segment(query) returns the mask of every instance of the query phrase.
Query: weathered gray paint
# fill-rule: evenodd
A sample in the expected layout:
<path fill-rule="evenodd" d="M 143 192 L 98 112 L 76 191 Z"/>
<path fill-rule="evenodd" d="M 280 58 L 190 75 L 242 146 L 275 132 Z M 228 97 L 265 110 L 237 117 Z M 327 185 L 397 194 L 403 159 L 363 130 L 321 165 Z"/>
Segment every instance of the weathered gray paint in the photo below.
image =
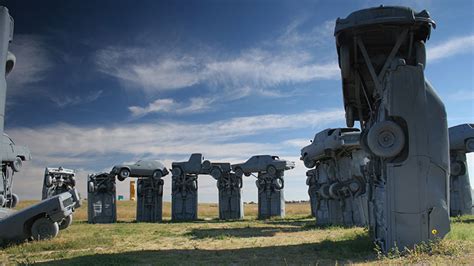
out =
<path fill-rule="evenodd" d="M 198 196 L 197 192 L 198 188 L 198 174 L 203 173 L 209 173 L 212 164 L 208 161 L 203 161 L 202 154 L 197 153 L 191 155 L 189 160 L 185 162 L 172 162 L 172 220 L 177 221 L 196 220 L 198 217 Z"/>
<path fill-rule="evenodd" d="M 474 124 L 463 124 L 449 128 L 451 173 L 450 178 L 450 216 L 467 215 L 472 214 L 472 193 L 469 176 L 466 154 L 474 151 Z"/>
<path fill-rule="evenodd" d="M 88 191 L 88 223 L 115 223 L 117 220 L 116 191 L 115 177 L 107 173 L 100 173 L 96 174 L 90 174 L 88 177 L 87 187 Z"/>
<path fill-rule="evenodd" d="M 6 80 L 6 76 L 12 69 L 15 62 L 14 55 L 8 52 L 9 44 L 13 38 L 13 30 L 14 24 L 13 19 L 9 14 L 7 7 L 0 6 L 0 78 L 0 134 L 4 134 L 4 119 L 7 87 Z M 2 172 L 2 192 L 0 196 L 0 207 L 12 206 L 12 197 L 18 197 L 11 192 L 12 176 L 5 167 Z M 0 149 L 0 160 L 3 164 L 3 157 L 5 157 L 6 150 L 2 145 Z"/>
<path fill-rule="evenodd" d="M 337 19 L 335 33 L 342 79 L 347 125 L 352 127 L 354 119 L 361 122 L 361 144 L 370 153 L 367 171 L 371 184 L 370 217 L 374 219 L 372 229 L 376 241 L 385 252 L 396 247 L 402 249 L 434 238 L 443 237 L 450 230 L 448 210 L 448 184 L 449 162 L 447 119 L 444 105 L 425 78 L 423 72 L 426 62 L 424 43 L 429 37 L 431 30 L 435 25 L 426 11 L 417 13 L 407 7 L 377 7 L 354 12 L 345 19 Z"/>
<path fill-rule="evenodd" d="M 157 222 L 162 221 L 162 208 L 163 189 L 164 181 L 160 178 L 139 178 L 137 181 L 137 213 L 136 218 L 138 222 Z"/>
<path fill-rule="evenodd" d="M 293 169 L 296 166 L 294 162 L 281 159 L 277 156 L 273 155 L 255 155 L 248 159 L 246 162 L 232 165 L 232 170 L 235 172 L 236 176 L 241 178 L 244 174 L 248 176 L 254 173 L 257 173 L 257 179 L 256 183 L 258 190 L 258 215 L 259 219 L 266 219 L 272 217 L 285 217 L 284 179 L 284 171 Z"/>
<path fill-rule="evenodd" d="M 65 192 L 75 188 L 76 181 L 75 180 L 75 171 L 71 169 L 65 169 L 61 167 L 55 168 L 47 167 L 45 170 L 43 186 L 42 195 L 42 199 L 46 199 L 51 197 Z"/>
<path fill-rule="evenodd" d="M 366 187 L 367 183 L 361 173 L 358 169 L 365 164 L 366 154 L 360 150 L 353 150 L 352 152 L 346 153 L 339 153 L 345 156 L 335 156 L 334 158 L 318 161 L 314 169 L 307 171 L 307 185 L 309 186 L 308 193 L 310 196 L 312 214 L 316 219 L 317 224 L 322 225 L 327 225 L 364 226 L 368 225 L 368 195 Z"/>
<path fill-rule="evenodd" d="M 260 172 L 257 177 L 256 183 L 258 190 L 258 219 L 267 219 L 272 217 L 276 217 L 285 218 L 285 210 L 284 185 L 284 171 L 277 171 L 276 175 L 272 175 L 268 173 Z M 277 184 L 276 184 L 278 177 L 283 183 L 283 187 L 281 187 Z"/>
<path fill-rule="evenodd" d="M 242 177 L 237 176 L 235 173 L 231 172 L 231 167 L 230 163 L 212 163 L 212 168 L 217 168 L 221 170 L 217 171 L 217 176 L 211 174 L 211 176 L 217 180 L 217 186 L 219 193 L 219 217 L 221 220 L 236 219 L 242 219 L 244 215 L 243 203 L 241 197 L 241 191 L 243 183 L 242 181 Z"/>
<path fill-rule="evenodd" d="M 9 11 L 6 7 L 0 6 L 0 134 L 3 134 L 4 130 L 4 119 L 6 99 L 7 86 L 5 77 L 12 69 L 15 61 L 13 55 L 8 52 L 9 44 L 13 38 L 13 29 L 14 25 L 13 18 L 9 15 Z M 4 151 L 0 151 L 0 160 L 3 161 L 2 155 Z"/>
<path fill-rule="evenodd" d="M 74 189 L 55 196 L 18 211 L 0 208 L 0 243 L 4 244 L 5 242 L 26 240 L 32 237 L 37 238 L 31 234 L 31 226 L 37 219 L 46 217 L 51 224 L 56 224 L 72 214 L 75 208 L 78 208 L 81 204 L 79 196 L 76 190 Z"/>

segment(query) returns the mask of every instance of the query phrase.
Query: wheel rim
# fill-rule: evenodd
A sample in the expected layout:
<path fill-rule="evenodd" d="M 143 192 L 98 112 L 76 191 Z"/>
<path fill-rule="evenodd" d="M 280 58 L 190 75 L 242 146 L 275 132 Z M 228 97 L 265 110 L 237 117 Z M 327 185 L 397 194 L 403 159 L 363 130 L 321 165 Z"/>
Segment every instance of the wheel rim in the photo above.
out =
<path fill-rule="evenodd" d="M 394 144 L 396 140 L 394 139 L 396 138 L 392 132 L 388 131 L 384 131 L 380 133 L 378 137 L 378 142 L 381 147 L 386 148 L 391 148 Z"/>

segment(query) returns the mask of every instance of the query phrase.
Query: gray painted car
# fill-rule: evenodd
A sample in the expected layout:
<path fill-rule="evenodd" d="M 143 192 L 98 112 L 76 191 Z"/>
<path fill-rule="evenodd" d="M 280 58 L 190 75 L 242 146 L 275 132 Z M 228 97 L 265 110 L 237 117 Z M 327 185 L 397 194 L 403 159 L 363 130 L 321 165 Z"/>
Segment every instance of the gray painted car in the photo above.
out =
<path fill-rule="evenodd" d="M 459 150 L 459 151 L 463 150 L 467 152 L 474 152 L 474 124 L 468 124 L 466 123 L 449 128 L 449 136 L 450 150 Z"/>
<path fill-rule="evenodd" d="M 16 145 L 14 141 L 6 134 L 4 133 L 2 137 L 2 149 L 1 147 L 2 154 L 2 162 L 6 164 L 12 168 L 16 172 L 20 171 L 23 161 L 31 160 L 31 155 L 30 151 L 27 147 L 23 146 Z"/>
<path fill-rule="evenodd" d="M 359 147 L 360 130 L 356 128 L 328 128 L 316 134 L 311 144 L 305 147 L 301 151 L 301 156 L 300 158 L 304 163 L 307 168 L 313 168 L 318 160 L 320 160 L 326 157 L 330 157 L 327 151 L 332 151 L 343 148 Z"/>
<path fill-rule="evenodd" d="M 281 171 L 293 169 L 295 167 L 295 163 L 293 162 L 280 159 L 278 156 L 266 155 L 257 155 L 250 157 L 246 162 L 238 164 L 233 164 L 232 167 L 233 171 L 239 176 L 243 174 L 249 177 L 252 173 L 261 172 L 266 172 L 274 175 L 277 171 Z"/>
<path fill-rule="evenodd" d="M 153 160 L 138 160 L 135 164 L 129 165 L 118 165 L 114 166 L 110 174 L 117 176 L 118 181 L 122 181 L 129 177 L 151 177 L 160 178 L 167 175 L 169 172 L 165 165 L 159 161 Z"/>
<path fill-rule="evenodd" d="M 76 208 L 80 207 L 81 203 L 77 191 L 74 189 L 45 200 L 19 211 L 7 209 L 0 209 L 0 243 L 5 244 L 14 241 L 22 241 L 30 239 L 40 240 L 44 239 L 48 239 L 56 237 L 60 229 L 58 223 L 73 213 Z"/>

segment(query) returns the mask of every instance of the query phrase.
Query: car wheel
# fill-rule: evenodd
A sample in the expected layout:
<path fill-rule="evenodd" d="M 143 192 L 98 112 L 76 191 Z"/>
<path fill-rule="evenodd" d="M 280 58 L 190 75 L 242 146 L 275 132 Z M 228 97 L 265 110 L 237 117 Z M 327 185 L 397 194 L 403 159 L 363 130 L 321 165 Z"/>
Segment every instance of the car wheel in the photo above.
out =
<path fill-rule="evenodd" d="M 51 187 L 53 183 L 53 179 L 51 175 L 47 175 L 45 178 L 45 183 L 46 187 Z"/>
<path fill-rule="evenodd" d="M 7 198 L 7 207 L 10 208 L 15 208 L 19 202 L 19 197 L 18 195 L 13 193 L 14 194 L 11 194 L 7 195 L 6 200 Z"/>
<path fill-rule="evenodd" d="M 456 161 L 451 164 L 451 175 L 456 176 L 460 176 L 465 174 L 466 167 L 464 163 L 461 161 Z"/>
<path fill-rule="evenodd" d="M 95 187 L 93 182 L 91 181 L 89 182 L 88 183 L 88 190 L 90 193 L 94 193 L 95 191 Z"/>
<path fill-rule="evenodd" d="M 218 179 L 222 176 L 222 171 L 219 166 L 218 168 L 217 166 L 211 169 L 210 174 L 213 178 L 217 180 Z"/>
<path fill-rule="evenodd" d="M 172 176 L 177 176 L 177 177 L 182 175 L 183 173 L 182 169 L 179 167 L 173 167 L 172 170 Z"/>
<path fill-rule="evenodd" d="M 237 167 L 235 170 L 235 174 L 240 177 L 243 175 L 244 175 L 244 173 L 242 169 L 243 168 Z"/>
<path fill-rule="evenodd" d="M 303 158 L 303 162 L 305 166 L 305 167 L 310 169 L 314 167 L 315 166 L 315 162 L 312 160 L 308 158 L 310 157 L 306 155 L 305 154 Z"/>
<path fill-rule="evenodd" d="M 269 165 L 266 170 L 267 173 L 271 175 L 276 175 L 277 171 L 275 167 L 276 166 L 270 165 Z"/>
<path fill-rule="evenodd" d="M 277 179 L 274 179 L 275 188 L 278 190 L 282 190 L 284 187 L 284 182 L 283 178 L 279 177 L 275 178 Z"/>
<path fill-rule="evenodd" d="M 338 190 L 340 189 L 340 185 L 338 183 L 334 183 L 329 186 L 329 196 L 333 199 L 340 199 L 340 196 L 338 194 Z"/>
<path fill-rule="evenodd" d="M 468 139 L 466 142 L 466 151 L 469 152 L 474 152 L 474 138 L 470 138 L 472 139 Z"/>
<path fill-rule="evenodd" d="M 354 125 L 354 108 L 352 106 L 348 105 L 345 109 L 345 113 L 346 123 L 347 127 L 352 128 Z"/>
<path fill-rule="evenodd" d="M 31 228 L 31 234 L 33 238 L 33 239 L 38 240 L 49 239 L 53 238 L 57 236 L 59 232 L 59 225 L 55 222 L 51 221 L 50 219 L 45 217 L 41 217 L 34 222 Z"/>
<path fill-rule="evenodd" d="M 202 162 L 201 168 L 204 170 L 210 170 L 212 165 L 210 161 L 208 160 L 206 160 Z"/>
<path fill-rule="evenodd" d="M 119 173 L 118 178 L 119 181 L 123 181 L 130 176 L 130 170 L 126 168 L 122 168 Z"/>
<path fill-rule="evenodd" d="M 323 184 L 320 188 L 318 192 L 319 192 L 320 196 L 324 199 L 330 199 L 329 189 L 329 185 L 327 184 Z"/>
<path fill-rule="evenodd" d="M 61 221 L 58 225 L 59 226 L 59 230 L 63 230 L 69 227 L 72 223 L 73 219 L 72 215 L 70 215 L 68 216 Z"/>
<path fill-rule="evenodd" d="M 158 180 L 162 178 L 163 174 L 161 170 L 156 170 L 153 174 L 153 178 L 156 180 Z"/>
<path fill-rule="evenodd" d="M 21 158 L 17 157 L 13 160 L 12 167 L 13 171 L 18 172 L 21 170 L 22 166 L 22 162 Z"/>
<path fill-rule="evenodd" d="M 371 152 L 380 157 L 385 158 L 393 157 L 399 154 L 403 149 L 405 145 L 405 136 L 403 131 L 401 127 L 394 122 L 390 121 L 384 121 L 376 123 L 369 131 L 367 138 L 367 144 Z"/>

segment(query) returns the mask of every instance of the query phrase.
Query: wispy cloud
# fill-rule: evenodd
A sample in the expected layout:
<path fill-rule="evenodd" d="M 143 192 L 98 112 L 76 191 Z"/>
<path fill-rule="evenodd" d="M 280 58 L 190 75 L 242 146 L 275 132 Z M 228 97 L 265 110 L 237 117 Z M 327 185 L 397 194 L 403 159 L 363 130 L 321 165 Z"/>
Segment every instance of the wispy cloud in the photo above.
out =
<path fill-rule="evenodd" d="M 103 92 L 102 90 L 98 90 L 98 91 L 91 92 L 90 94 L 83 96 L 66 96 L 62 97 L 54 96 L 50 96 L 50 100 L 54 102 L 59 108 L 67 108 L 67 107 L 90 103 L 95 101 L 100 98 Z"/>
<path fill-rule="evenodd" d="M 446 41 L 442 43 L 437 44 L 433 46 L 429 46 L 429 48 L 427 51 L 427 60 L 432 61 L 438 60 L 456 55 L 461 54 L 469 53 L 474 54 L 474 35 L 470 35 L 468 36 L 462 36 L 453 38 Z"/>
<path fill-rule="evenodd" d="M 168 98 L 164 99 L 158 99 L 144 107 L 136 106 L 130 106 L 129 110 L 134 117 L 140 117 L 152 113 L 167 113 L 184 114 L 197 113 L 202 112 L 208 110 L 215 99 L 211 98 L 198 97 L 194 98 L 191 98 L 188 103 L 175 102 L 177 101 Z"/>
<path fill-rule="evenodd" d="M 8 84 L 8 93 L 13 95 L 15 94 L 19 94 L 25 91 L 27 86 L 34 84 L 47 78 L 46 73 L 53 65 L 50 56 L 49 50 L 46 46 L 44 39 L 42 37 L 34 35 L 26 35 L 16 34 L 10 48 L 10 49 L 15 55 L 17 59 L 16 64 L 14 69 L 7 78 Z"/>
<path fill-rule="evenodd" d="M 220 157 L 225 154 L 229 156 L 239 156 L 255 150 L 255 147 L 261 148 L 264 144 L 246 143 L 239 143 L 238 139 L 246 136 L 299 128 L 319 128 L 333 122 L 342 120 L 343 110 L 330 110 L 328 111 L 309 111 L 301 113 L 285 115 L 274 114 L 233 118 L 226 120 L 221 120 L 209 123 L 191 123 L 163 122 L 120 125 L 104 127 L 82 127 L 63 124 L 39 128 L 18 128 L 9 130 L 9 134 L 19 143 L 27 144 L 34 153 L 43 156 L 52 156 L 63 153 L 66 157 L 79 157 L 84 156 L 89 157 L 91 153 L 99 156 L 110 153 L 116 153 L 140 155 L 145 154 L 166 155 L 187 154 L 201 150 L 204 150 L 212 156 Z"/>
<path fill-rule="evenodd" d="M 302 21 L 297 20 L 284 29 L 282 34 L 273 39 L 256 44 L 252 47 L 244 49 L 236 54 L 223 56 L 210 47 L 196 51 L 180 51 L 180 47 L 176 47 L 172 52 L 168 51 L 164 52 L 157 46 L 144 47 L 140 48 L 112 46 L 98 51 L 95 60 L 99 71 L 109 75 L 115 77 L 127 87 L 131 86 L 152 94 L 202 85 L 209 90 L 226 96 L 219 99 L 229 99 L 229 95 L 234 95 L 230 100 L 256 94 L 263 96 L 273 97 L 283 95 L 277 90 L 277 86 L 295 84 L 327 79 L 339 79 L 339 70 L 334 56 L 317 56 L 314 50 L 314 45 L 320 43 L 332 43 L 332 32 L 334 25 L 334 21 L 328 21 L 313 27 L 308 31 L 302 32 L 300 28 Z"/>
<path fill-rule="evenodd" d="M 164 122 L 131 124 L 131 123 L 97 127 L 62 124 L 35 128 L 15 128 L 9 130 L 9 135 L 20 145 L 27 145 L 31 150 L 35 161 L 25 163 L 25 170 L 16 174 L 16 179 L 23 182 L 17 182 L 16 191 L 27 198 L 39 198 L 39 190 L 31 192 L 31 187 L 40 188 L 44 166 L 58 166 L 71 167 L 79 169 L 78 187 L 85 196 L 85 182 L 87 173 L 108 170 L 114 165 L 123 161 L 112 161 L 118 153 L 128 161 L 133 161 L 139 158 L 161 159 L 166 157 L 165 164 L 170 165 L 172 160 L 186 160 L 191 153 L 201 152 L 209 159 L 216 161 L 225 161 L 233 163 L 244 161 L 254 154 L 298 155 L 299 147 L 295 147 L 294 141 L 275 142 L 270 139 L 266 142 L 257 142 L 245 141 L 244 137 L 257 135 L 272 134 L 281 131 L 307 128 L 315 131 L 321 129 L 329 124 L 343 121 L 343 110 L 334 110 L 318 111 L 314 110 L 300 113 L 284 115 L 276 114 L 241 117 L 207 123 L 192 123 Z M 204 187 L 200 186 L 207 195 L 207 200 L 213 199 L 212 195 L 216 195 L 214 181 L 210 179 L 200 184 L 208 184 Z M 294 180 L 302 179 L 304 185 L 304 168 L 286 173 L 287 178 Z M 247 180 L 246 185 L 251 187 L 246 189 L 247 197 L 255 200 L 256 191 L 252 180 Z M 126 183 L 119 183 L 118 191 L 126 194 Z M 170 190 L 170 185 L 166 185 L 166 190 Z"/>

